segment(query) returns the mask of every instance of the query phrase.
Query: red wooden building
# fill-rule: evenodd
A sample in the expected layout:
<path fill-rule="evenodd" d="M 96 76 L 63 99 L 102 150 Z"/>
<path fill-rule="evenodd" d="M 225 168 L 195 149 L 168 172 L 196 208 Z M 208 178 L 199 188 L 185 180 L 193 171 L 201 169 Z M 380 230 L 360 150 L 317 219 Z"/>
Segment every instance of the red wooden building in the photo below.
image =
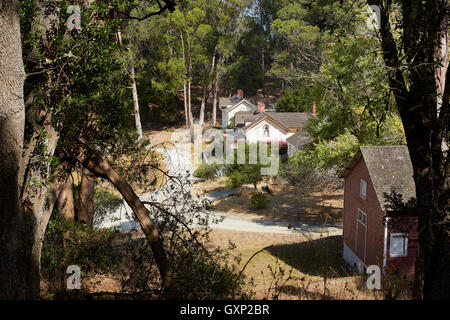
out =
<path fill-rule="evenodd" d="M 413 170 L 407 146 L 362 146 L 340 174 L 340 178 L 345 178 L 344 194 L 343 257 L 347 263 L 357 268 L 362 274 L 369 265 L 378 265 L 384 269 L 395 269 L 401 273 L 414 273 L 415 262 L 418 246 L 417 223 L 416 218 L 403 218 L 404 223 L 397 223 L 392 226 L 384 224 L 383 220 L 386 214 L 384 193 L 389 194 L 393 191 L 402 195 L 405 202 L 415 197 L 415 186 L 413 178 Z"/>

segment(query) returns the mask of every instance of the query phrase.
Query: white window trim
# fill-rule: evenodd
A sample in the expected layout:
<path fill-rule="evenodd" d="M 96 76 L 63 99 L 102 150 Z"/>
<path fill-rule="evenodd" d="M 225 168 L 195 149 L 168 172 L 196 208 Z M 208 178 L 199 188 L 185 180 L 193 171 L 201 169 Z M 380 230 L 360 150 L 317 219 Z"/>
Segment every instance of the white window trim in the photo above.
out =
<path fill-rule="evenodd" d="M 266 137 L 270 137 L 270 128 L 268 124 L 265 124 L 263 127 L 263 136 Z M 267 129 L 267 136 L 266 133 L 266 127 Z"/>
<path fill-rule="evenodd" d="M 367 199 L 367 183 L 364 179 L 360 179 L 360 194 L 361 198 L 366 199 Z M 365 195 L 362 194 L 362 186 L 364 182 L 365 186 Z"/>
<path fill-rule="evenodd" d="M 390 235 L 389 254 L 390 257 L 407 257 L 408 255 L 408 233 L 391 233 Z M 403 254 L 393 254 L 391 248 L 392 250 L 392 243 L 393 237 L 395 237 L 398 236 L 405 237 L 405 251 L 407 251 Z"/>
<path fill-rule="evenodd" d="M 358 209 L 358 213 L 357 220 L 359 222 L 363 225 L 367 227 L 368 218 L 367 214 L 363 211 L 364 210 Z M 359 219 L 359 215 L 360 213 L 365 216 L 365 223 L 364 223 Z"/>

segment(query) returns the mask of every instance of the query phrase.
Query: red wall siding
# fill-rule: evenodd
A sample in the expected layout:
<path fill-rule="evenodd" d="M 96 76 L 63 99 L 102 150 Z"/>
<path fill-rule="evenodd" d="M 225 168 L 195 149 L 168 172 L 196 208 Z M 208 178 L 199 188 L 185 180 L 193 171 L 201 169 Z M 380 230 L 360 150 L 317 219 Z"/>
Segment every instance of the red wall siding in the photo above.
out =
<path fill-rule="evenodd" d="M 344 202 L 344 227 L 343 231 L 345 244 L 356 254 L 356 231 L 358 208 L 367 213 L 367 231 L 366 254 L 365 265 L 382 265 L 383 260 L 384 238 L 384 226 L 382 222 L 384 214 L 381 209 L 364 160 L 362 156 L 356 165 L 345 179 Z M 364 179 L 367 183 L 367 199 L 363 199 L 360 195 L 360 179 Z M 364 262 L 364 256 L 357 256 Z"/>
<path fill-rule="evenodd" d="M 415 263 L 418 250 L 418 241 L 417 222 L 417 218 L 411 218 L 404 218 L 393 225 L 393 227 L 388 231 L 387 246 L 387 252 L 386 265 L 387 269 L 397 269 L 400 273 L 413 274 L 415 269 Z M 390 243 L 390 233 L 408 233 L 408 257 L 390 257 L 390 251 L 389 253 Z"/>

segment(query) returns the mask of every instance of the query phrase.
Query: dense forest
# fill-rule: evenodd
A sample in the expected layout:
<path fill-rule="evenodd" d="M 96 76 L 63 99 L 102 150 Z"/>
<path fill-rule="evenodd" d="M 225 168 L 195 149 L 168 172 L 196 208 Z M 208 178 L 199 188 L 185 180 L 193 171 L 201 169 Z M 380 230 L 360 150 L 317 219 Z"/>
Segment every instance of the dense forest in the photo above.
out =
<path fill-rule="evenodd" d="M 417 193 L 416 203 L 396 204 L 419 218 L 420 246 L 416 269 L 415 298 L 441 299 L 450 297 L 450 194 L 448 145 L 449 141 L 448 20 L 447 0 L 417 2 L 383 0 L 355 1 L 333 0 L 73 0 L 3 0 L 0 9 L 0 299 L 39 299 L 42 278 L 50 278 L 61 287 L 64 282 L 66 264 L 80 264 L 91 273 L 107 273 L 129 261 L 128 270 L 144 266 L 139 272 L 132 273 L 124 285 L 151 298 L 221 299 L 250 297 L 242 272 L 227 264 L 229 257 L 224 250 L 207 247 L 211 204 L 190 194 L 186 177 L 170 175 L 145 135 L 146 129 L 166 131 L 174 127 L 218 127 L 221 115 L 219 99 L 233 96 L 240 88 L 248 98 L 275 99 L 277 112 L 309 112 L 316 106 L 318 115 L 307 125 L 314 142 L 308 148 L 297 152 L 284 162 L 281 175 L 293 184 L 311 170 L 322 176 L 336 176 L 361 145 L 407 145 L 411 156 Z M 94 209 L 105 216 L 124 199 L 145 235 L 143 243 L 108 230 L 100 232 L 94 226 Z M 144 201 L 137 195 L 158 189 L 163 184 L 164 200 Z M 380 15 L 375 15 L 369 5 L 380 7 Z M 189 226 L 199 220 L 199 231 Z"/>

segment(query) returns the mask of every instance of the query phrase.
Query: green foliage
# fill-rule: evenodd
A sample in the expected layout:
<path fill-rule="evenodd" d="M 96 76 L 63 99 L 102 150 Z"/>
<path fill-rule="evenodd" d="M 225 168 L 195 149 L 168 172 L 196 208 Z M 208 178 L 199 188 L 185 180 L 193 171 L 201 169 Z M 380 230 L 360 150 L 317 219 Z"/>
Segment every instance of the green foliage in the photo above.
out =
<path fill-rule="evenodd" d="M 235 128 L 235 118 L 234 116 L 230 119 L 229 124 L 227 127 L 227 129 L 231 129 Z"/>
<path fill-rule="evenodd" d="M 286 90 L 277 102 L 277 112 L 311 112 L 313 103 L 319 101 L 323 94 L 323 89 L 319 87 L 298 87 L 293 90 Z"/>
<path fill-rule="evenodd" d="M 194 177 L 201 178 L 211 178 L 215 177 L 217 170 L 219 170 L 224 167 L 222 166 L 224 165 L 216 164 L 211 164 L 203 163 L 193 172 Z"/>
<path fill-rule="evenodd" d="M 256 192 L 251 195 L 251 204 L 253 208 L 258 209 L 262 209 L 266 208 L 270 200 L 266 194 L 261 192 Z"/>
<path fill-rule="evenodd" d="M 306 87 L 299 87 L 294 90 L 286 90 L 277 102 L 277 112 L 306 112 L 311 111 L 311 107 L 314 100 L 311 94 L 311 90 Z"/>
<path fill-rule="evenodd" d="M 293 164 L 305 166 L 312 168 L 317 168 L 323 171 L 331 168 L 339 172 L 351 158 L 359 146 L 357 139 L 349 133 L 341 135 L 336 139 L 329 141 L 324 141 L 314 144 L 313 148 L 309 150 L 300 150 L 288 159 Z"/>
<path fill-rule="evenodd" d="M 98 217 L 103 217 L 109 213 L 114 211 L 123 204 L 123 198 L 107 190 L 97 187 L 95 188 L 94 203 L 94 211 Z"/>
<path fill-rule="evenodd" d="M 244 290 L 245 282 L 245 278 L 239 277 L 239 273 L 236 267 L 225 263 L 225 260 L 231 258 L 220 250 L 215 250 L 211 255 L 196 250 L 194 254 L 186 252 L 177 259 L 178 263 L 176 269 L 178 273 L 177 283 L 179 295 L 188 300 L 207 299 L 212 299 L 249 298 L 249 294 Z M 218 262 L 214 263 L 211 258 Z"/>
<path fill-rule="evenodd" d="M 253 184 L 256 190 L 257 184 L 262 180 L 261 169 L 261 164 L 235 164 L 227 166 L 226 176 L 228 177 L 228 186 L 232 188 L 236 188 L 248 184 Z"/>
<path fill-rule="evenodd" d="M 43 277 L 49 281 L 57 291 L 64 290 L 65 286 L 64 280 L 66 268 L 71 265 L 75 265 L 79 266 L 82 272 L 83 281 L 87 281 L 96 274 L 103 274 L 109 272 L 113 272 L 120 260 L 113 248 L 112 241 L 116 238 L 116 234 L 113 230 L 105 229 L 98 229 L 73 221 L 66 220 L 61 213 L 54 211 L 49 222 L 44 239 L 41 260 L 41 269 Z"/>

